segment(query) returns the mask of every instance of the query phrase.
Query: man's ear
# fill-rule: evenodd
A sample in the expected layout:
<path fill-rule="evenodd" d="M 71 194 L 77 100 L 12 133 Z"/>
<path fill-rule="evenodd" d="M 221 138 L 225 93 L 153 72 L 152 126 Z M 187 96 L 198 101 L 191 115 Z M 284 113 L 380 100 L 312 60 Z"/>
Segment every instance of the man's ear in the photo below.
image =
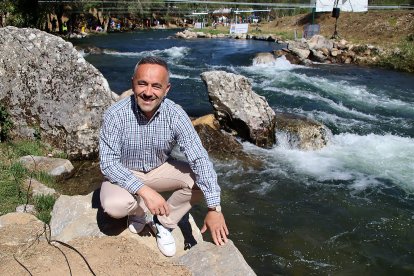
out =
<path fill-rule="evenodd" d="M 165 97 L 167 95 L 171 87 L 171 83 L 168 83 L 165 94 Z"/>

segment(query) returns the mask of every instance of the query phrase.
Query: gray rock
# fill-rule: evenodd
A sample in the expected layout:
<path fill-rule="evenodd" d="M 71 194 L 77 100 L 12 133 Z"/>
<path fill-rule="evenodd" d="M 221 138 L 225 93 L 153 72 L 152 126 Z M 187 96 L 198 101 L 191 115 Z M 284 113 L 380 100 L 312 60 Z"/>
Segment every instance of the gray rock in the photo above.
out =
<path fill-rule="evenodd" d="M 22 156 L 19 160 L 23 165 L 25 167 L 29 170 L 36 171 L 42 171 L 46 172 L 50 175 L 57 177 L 63 177 L 71 174 L 74 169 L 73 165 L 70 161 L 66 159 L 46 157 L 40 156 L 33 156 L 30 155 L 26 156 Z"/>
<path fill-rule="evenodd" d="M 16 212 L 19 213 L 27 213 L 34 214 L 34 216 L 37 212 L 34 205 L 26 204 L 22 204 L 24 205 L 20 205 L 16 207 Z"/>
<path fill-rule="evenodd" d="M 195 32 L 193 32 L 189 30 L 185 30 L 182 32 L 177 32 L 176 35 L 178 38 L 186 39 L 190 39 L 197 38 L 197 33 Z"/>
<path fill-rule="evenodd" d="M 337 54 L 340 54 L 340 50 L 339 50 L 335 48 L 334 47 L 331 51 L 331 56 L 335 57 L 339 55 Z"/>
<path fill-rule="evenodd" d="M 94 236 L 101 236 L 105 235 L 99 229 L 96 218 L 97 213 L 97 209 L 92 208 L 92 193 L 86 196 L 68 196 L 64 195 L 60 196 L 53 207 L 52 218 L 50 224 L 52 237 L 65 242 L 72 240 L 79 237 Z"/>
<path fill-rule="evenodd" d="M 214 276 L 241 275 L 245 276 L 252 275 L 256 275 L 252 269 L 248 266 L 243 257 L 230 239 L 227 244 L 223 246 L 217 246 L 211 243 L 203 242 L 192 248 L 186 255 L 182 256 L 176 260 L 176 263 L 189 267 L 194 276 Z"/>
<path fill-rule="evenodd" d="M 286 41 L 287 45 L 287 49 L 292 50 L 290 49 L 297 48 L 304 49 L 308 49 L 308 44 L 307 46 L 306 40 L 288 40 Z"/>
<path fill-rule="evenodd" d="M 286 141 L 288 148 L 295 148 L 303 150 L 316 150 L 322 148 L 327 145 L 332 136 L 331 131 L 327 127 L 320 123 L 310 119 L 296 115 L 283 113 L 284 114 L 277 114 L 276 121 L 277 143 L 280 144 Z"/>
<path fill-rule="evenodd" d="M 54 206 L 52 213 L 52 218 L 50 224 L 52 237 L 65 242 L 73 240 L 80 237 L 98 237 L 106 235 L 116 235 L 120 234 L 129 238 L 139 239 L 141 243 L 146 245 L 156 252 L 159 252 L 157 246 L 155 237 L 151 236 L 148 231 L 144 236 L 131 233 L 127 227 L 127 218 L 118 220 L 112 219 L 103 213 L 100 208 L 100 203 L 94 199 L 94 193 L 88 195 L 84 196 L 69 196 L 63 195 L 59 197 Z M 184 238 L 178 227 L 172 232 L 177 245 L 177 251 L 176 255 L 180 256 L 186 253 L 184 250 Z M 202 236 L 192 217 L 190 215 L 190 224 L 192 225 L 193 235 L 198 242 L 202 242 Z M 92 206 L 97 203 L 99 206 Z M 95 197 L 100 197 L 97 193 Z"/>
<path fill-rule="evenodd" d="M 324 48 L 328 48 L 326 49 L 331 50 L 333 47 L 333 41 L 330 40 L 320 35 L 315 35 L 312 37 L 307 41 L 309 49 L 312 50 L 318 50 Z"/>
<path fill-rule="evenodd" d="M 60 38 L 36 29 L 25 28 L 21 29 L 9 26 L 0 29 L 0 103 L 7 107 L 15 126 L 12 134 L 19 137 L 32 138 L 40 135 L 42 140 L 56 148 L 65 151 L 71 157 L 91 157 L 97 155 L 98 147 L 98 133 L 103 113 L 112 103 L 112 93 L 106 80 L 98 70 L 88 63 L 84 59 L 75 49 L 72 44 Z"/>
<path fill-rule="evenodd" d="M 303 61 L 303 60 L 307 59 L 310 53 L 310 50 L 306 49 L 298 48 L 289 48 L 290 51 L 297 56 Z"/>
<path fill-rule="evenodd" d="M 271 64 L 275 62 L 276 60 L 273 54 L 271 53 L 257 53 L 253 59 L 253 65 L 262 64 Z"/>
<path fill-rule="evenodd" d="M 34 196 L 47 195 L 51 195 L 53 196 L 58 194 L 55 189 L 47 187 L 47 186 L 33 178 L 29 178 L 31 179 L 26 179 L 24 182 L 25 189 L 29 189 L 29 191 L 28 192 L 32 194 Z"/>
<path fill-rule="evenodd" d="M 312 56 L 312 60 L 315 61 L 319 62 L 323 62 L 327 60 L 327 56 L 325 56 L 323 52 L 319 50 L 311 50 L 312 55 L 310 56 Z"/>
<path fill-rule="evenodd" d="M 32 214 L 26 213 L 16 213 L 10 213 L 0 216 L 0 229 L 3 231 L 0 231 L 0 258 L 5 256 L 4 252 L 5 253 L 10 252 L 5 250 L 10 250 L 10 247 L 15 246 L 22 247 L 20 246 L 26 246 L 26 247 L 36 241 L 40 235 L 38 234 L 42 234 L 44 230 L 44 223 L 38 219 Z M 44 238 L 40 237 L 41 241 Z"/>
<path fill-rule="evenodd" d="M 260 147 L 271 147 L 275 141 L 275 114 L 268 104 L 265 98 L 257 94 L 252 90 L 250 82 L 246 77 L 222 71 L 209 71 L 201 74 L 201 77 L 207 87 L 209 99 L 213 106 L 215 115 L 221 126 L 228 130 L 235 130 L 238 136 L 251 142 Z"/>

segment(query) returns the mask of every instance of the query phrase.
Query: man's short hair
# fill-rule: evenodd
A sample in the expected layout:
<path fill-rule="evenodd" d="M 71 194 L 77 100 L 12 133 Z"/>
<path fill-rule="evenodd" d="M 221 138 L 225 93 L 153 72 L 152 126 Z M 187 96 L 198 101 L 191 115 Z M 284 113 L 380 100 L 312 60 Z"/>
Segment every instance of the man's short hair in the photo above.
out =
<path fill-rule="evenodd" d="M 168 65 L 165 60 L 159 57 L 155 56 L 145 56 L 147 57 L 143 57 L 136 65 L 134 71 L 133 76 L 133 78 L 139 66 L 145 64 L 156 64 L 164 67 L 167 71 L 169 77 L 169 70 Z"/>

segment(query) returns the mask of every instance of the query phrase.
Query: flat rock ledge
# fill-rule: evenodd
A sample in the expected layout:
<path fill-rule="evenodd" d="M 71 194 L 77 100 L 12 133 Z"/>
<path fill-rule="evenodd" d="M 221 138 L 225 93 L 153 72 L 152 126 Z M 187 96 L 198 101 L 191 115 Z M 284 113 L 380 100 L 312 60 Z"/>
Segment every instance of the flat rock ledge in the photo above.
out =
<path fill-rule="evenodd" d="M 190 222 L 194 236 L 198 244 L 189 250 L 184 251 L 184 239 L 178 227 L 172 232 L 177 244 L 177 254 L 172 258 L 167 258 L 160 253 L 157 247 L 155 238 L 146 227 L 140 235 L 132 234 L 127 228 L 127 223 L 126 219 L 115 220 L 107 216 L 100 208 L 99 195 L 99 190 L 84 196 L 60 196 L 54 206 L 50 225 L 51 231 L 51 239 L 67 243 L 74 247 L 84 255 L 97 275 L 144 275 L 150 271 L 158 275 L 214 275 L 218 276 L 237 275 L 255 275 L 253 271 L 248 265 L 232 241 L 221 247 L 203 241 L 201 234 L 190 214 Z M 18 272 L 25 273 L 24 269 L 15 261 L 14 256 L 29 268 L 33 275 L 41 275 L 47 272 L 51 275 L 68 274 L 68 268 L 62 253 L 63 251 L 68 258 L 74 275 L 86 275 L 89 271 L 84 262 L 77 254 L 58 244 L 60 251 L 47 243 L 46 236 L 49 232 L 48 227 L 34 216 L 27 213 L 10 213 L 0 217 L 0 275 L 14 275 Z"/>
<path fill-rule="evenodd" d="M 172 232 L 177 245 L 177 252 L 175 257 L 171 259 L 163 256 L 159 251 L 156 244 L 156 239 L 150 233 L 146 227 L 141 235 L 132 234 L 127 228 L 127 223 L 126 219 L 116 220 L 107 216 L 100 207 L 98 190 L 86 196 L 60 196 L 56 202 L 52 212 L 51 229 L 52 238 L 67 242 L 83 237 L 122 236 L 128 240 L 131 239 L 136 240 L 147 247 L 162 259 L 183 264 L 189 268 L 193 275 L 206 275 L 198 272 L 194 267 L 187 266 L 186 263 L 190 263 L 189 258 L 193 258 L 194 254 L 199 254 L 201 253 L 188 254 L 194 250 L 196 252 L 205 251 L 209 251 L 209 254 L 205 253 L 205 259 L 218 272 L 213 275 L 228 275 L 227 272 L 236 269 L 242 273 L 238 275 L 254 275 L 242 256 L 232 242 L 222 248 L 214 246 L 207 250 L 209 243 L 203 241 L 202 236 L 199 229 L 190 214 L 190 223 L 192 227 L 192 234 L 199 244 L 195 247 L 186 251 L 184 249 L 184 238 L 179 228 L 176 229 Z M 196 249 L 198 245 L 200 249 Z"/>

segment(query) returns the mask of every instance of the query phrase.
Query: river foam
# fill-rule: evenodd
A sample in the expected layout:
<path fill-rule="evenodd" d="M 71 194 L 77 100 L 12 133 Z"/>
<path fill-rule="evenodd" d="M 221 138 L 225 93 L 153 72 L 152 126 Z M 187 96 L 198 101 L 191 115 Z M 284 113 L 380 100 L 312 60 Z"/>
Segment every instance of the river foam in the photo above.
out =
<path fill-rule="evenodd" d="M 139 52 L 123 52 L 108 50 L 104 50 L 104 54 L 118 56 L 123 57 L 121 56 L 130 57 L 145 57 L 143 56 L 153 55 L 165 57 L 169 59 L 175 60 L 184 58 L 186 55 L 190 50 L 188 47 L 177 47 L 175 46 L 170 48 L 161 50 L 156 49 L 156 50 L 143 51 Z"/>
<path fill-rule="evenodd" d="M 390 135 L 379 135 L 371 134 L 363 136 L 346 133 L 335 135 L 329 145 L 320 150 L 312 151 L 304 151 L 289 148 L 282 135 L 277 138 L 282 140 L 279 145 L 269 150 L 260 149 L 248 143 L 244 143 L 245 149 L 249 152 L 265 156 L 267 163 L 268 169 L 275 169 L 280 170 L 285 167 L 279 165 L 274 168 L 273 164 L 282 162 L 289 166 L 285 168 L 293 169 L 297 173 L 307 177 L 311 177 L 320 183 L 336 181 L 344 181 L 349 184 L 349 189 L 360 191 L 370 187 L 380 187 L 383 185 L 395 185 L 409 193 L 414 193 L 414 139 Z"/>

